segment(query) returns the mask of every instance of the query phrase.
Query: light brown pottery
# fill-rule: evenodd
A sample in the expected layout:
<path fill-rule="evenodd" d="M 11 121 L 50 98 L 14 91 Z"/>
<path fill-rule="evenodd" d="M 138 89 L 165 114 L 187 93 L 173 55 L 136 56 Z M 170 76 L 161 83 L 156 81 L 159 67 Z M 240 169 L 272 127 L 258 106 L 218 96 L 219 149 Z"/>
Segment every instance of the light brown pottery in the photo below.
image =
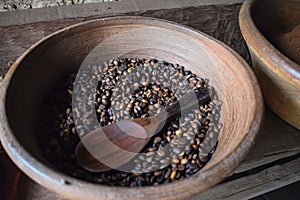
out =
<path fill-rule="evenodd" d="M 300 0 L 266 0 L 262 1 L 256 0 L 246 0 L 244 3 L 240 12 L 239 20 L 242 33 L 246 41 L 251 54 L 253 66 L 258 79 L 266 102 L 279 116 L 292 125 L 299 129 L 300 129 L 300 64 L 295 62 L 295 55 L 289 55 L 289 51 L 286 48 L 287 43 L 285 42 L 278 43 L 278 37 L 283 34 L 286 34 L 298 26 L 300 26 Z M 298 35 L 298 55 L 300 55 L 299 46 L 300 35 Z M 294 45 L 293 41 L 291 44 Z"/>
<path fill-rule="evenodd" d="M 0 131 L 1 141 L 6 151 L 19 168 L 36 182 L 64 197 L 72 199 L 111 199 L 115 200 L 148 199 L 184 199 L 208 189 L 230 175 L 248 153 L 255 140 L 261 123 L 263 112 L 263 103 L 259 87 L 256 78 L 247 64 L 239 55 L 219 41 L 200 32 L 174 23 L 151 18 L 124 17 L 119 17 L 100 19 L 85 22 L 63 29 L 44 38 L 26 51 L 13 65 L 6 76 L 0 89 Z M 181 64 L 195 73 L 210 80 L 210 84 L 214 87 L 222 103 L 220 122 L 223 124 L 220 134 L 218 146 L 211 159 L 205 167 L 196 174 L 189 178 L 164 185 L 134 188 L 112 187 L 89 183 L 66 175 L 51 165 L 41 156 L 36 137 L 39 106 L 46 91 L 62 78 L 63 74 L 76 71 L 87 54 L 99 43 L 104 43 L 107 47 L 104 56 L 114 56 L 119 52 L 126 52 L 123 56 L 129 57 L 154 58 Z"/>

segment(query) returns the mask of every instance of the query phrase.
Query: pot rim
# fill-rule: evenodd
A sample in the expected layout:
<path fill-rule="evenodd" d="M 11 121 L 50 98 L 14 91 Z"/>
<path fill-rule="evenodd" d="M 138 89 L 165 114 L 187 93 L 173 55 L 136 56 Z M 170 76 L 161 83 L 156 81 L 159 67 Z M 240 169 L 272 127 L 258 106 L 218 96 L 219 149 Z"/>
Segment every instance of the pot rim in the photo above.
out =
<path fill-rule="evenodd" d="M 111 17 L 91 20 L 79 23 L 65 28 L 55 32 L 43 38 L 32 46 L 22 54 L 12 66 L 4 79 L 0 89 L 0 122 L 0 138 L 5 149 L 9 156 L 16 164 L 20 168 L 35 181 L 49 189 L 62 195 L 74 199 L 133 199 L 142 198 L 152 194 L 151 198 L 163 196 L 154 196 L 157 194 L 162 195 L 166 198 L 172 198 L 176 199 L 191 196 L 203 191 L 216 184 L 228 176 L 239 163 L 246 155 L 252 146 L 259 130 L 262 121 L 263 113 L 263 106 L 262 95 L 256 77 L 246 62 L 234 51 L 223 43 L 197 30 L 171 22 L 165 20 L 147 17 L 131 16 L 121 16 L 117 17 Z M 6 95 L 6 91 L 13 76 L 15 71 L 24 58 L 34 49 L 44 42 L 59 34 L 81 26 L 95 25 L 101 23 L 117 21 L 119 20 L 127 21 L 125 23 L 134 23 L 138 24 L 142 22 L 149 25 L 171 28 L 197 38 L 202 37 L 207 38 L 213 44 L 223 48 L 235 57 L 244 68 L 244 72 L 248 75 L 248 79 L 253 83 L 251 89 L 256 98 L 251 99 L 254 101 L 255 109 L 251 115 L 250 121 L 250 125 L 248 133 L 245 137 L 233 151 L 240 152 L 237 154 L 229 154 L 228 159 L 220 160 L 208 169 L 204 168 L 198 173 L 189 178 L 159 186 L 149 186 L 136 188 L 103 186 L 103 185 L 91 183 L 74 178 L 52 169 L 45 164 L 40 162 L 35 158 L 18 142 L 11 129 L 7 120 L 5 104 Z M 222 171 L 223 175 L 217 177 L 212 179 L 214 173 Z M 192 186 L 187 192 L 186 185 Z M 204 181 L 208 184 L 203 185 L 198 184 Z M 179 193 L 181 187 L 185 189 Z M 227 162 L 230 160 L 234 160 L 234 162 Z"/>

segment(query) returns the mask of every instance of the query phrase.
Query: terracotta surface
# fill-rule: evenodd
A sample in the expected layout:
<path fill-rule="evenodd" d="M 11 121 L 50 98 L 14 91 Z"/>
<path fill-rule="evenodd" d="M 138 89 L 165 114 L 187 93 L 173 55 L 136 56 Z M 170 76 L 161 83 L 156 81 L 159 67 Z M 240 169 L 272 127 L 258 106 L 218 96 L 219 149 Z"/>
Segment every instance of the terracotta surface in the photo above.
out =
<path fill-rule="evenodd" d="M 218 183 L 230 174 L 248 153 L 255 140 L 260 126 L 263 113 L 263 105 L 261 95 L 256 78 L 247 64 L 240 56 L 222 43 L 200 32 L 169 22 L 150 18 L 136 17 L 116 17 L 84 22 L 64 29 L 45 38 L 33 46 L 20 57 L 8 72 L 0 89 L 0 137 L 5 149 L 17 166 L 36 182 L 57 193 L 64 197 L 76 199 L 183 199 L 201 192 Z M 221 122 L 223 126 L 220 136 L 218 147 L 209 163 L 199 172 L 190 178 L 156 187 L 126 188 L 102 186 L 85 182 L 62 174 L 41 157 L 36 141 L 35 132 L 40 102 L 47 89 L 60 79 L 62 74 L 77 70 L 88 52 L 101 43 L 106 50 L 98 57 L 99 61 L 118 56 L 131 57 L 154 58 L 184 65 L 188 69 L 210 80 L 210 85 L 214 86 L 220 99 L 223 103 L 221 111 Z"/>
<path fill-rule="evenodd" d="M 300 22 L 300 2 L 296 0 L 268 0 L 264 1 L 252 0 L 246 0 L 243 5 L 240 14 L 239 20 L 242 33 L 248 45 L 250 51 L 255 72 L 259 80 L 263 93 L 265 99 L 267 103 L 279 116 L 292 125 L 299 129 L 300 129 L 300 66 L 285 55 L 276 48 L 276 38 L 281 35 L 293 30 Z"/>

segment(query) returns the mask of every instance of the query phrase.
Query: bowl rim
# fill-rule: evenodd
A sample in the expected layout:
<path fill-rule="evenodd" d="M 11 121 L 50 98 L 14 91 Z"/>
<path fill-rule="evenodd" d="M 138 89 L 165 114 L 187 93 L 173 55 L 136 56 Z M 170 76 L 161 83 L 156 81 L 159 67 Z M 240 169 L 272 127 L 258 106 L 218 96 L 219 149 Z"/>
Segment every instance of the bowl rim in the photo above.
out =
<path fill-rule="evenodd" d="M 263 106 L 262 95 L 256 78 L 253 72 L 245 61 L 237 53 L 220 41 L 199 31 L 189 27 L 165 20 L 155 18 L 135 16 L 120 16 L 116 17 L 112 17 L 96 19 L 79 23 L 62 29 L 51 34 L 43 38 L 36 43 L 24 52 L 11 67 L 5 77 L 0 87 L 0 116 L 0 138 L 7 153 L 17 166 L 34 180 L 38 183 L 53 191 L 70 198 L 79 199 L 97 199 L 101 198 L 106 199 L 121 199 L 144 198 L 149 194 L 153 195 L 157 192 L 165 198 L 169 198 L 175 194 L 174 199 L 183 198 L 199 193 L 218 183 L 230 174 L 233 170 L 246 155 L 252 146 L 261 126 L 264 108 Z M 17 140 L 9 126 L 6 114 L 5 102 L 6 96 L 6 91 L 15 71 L 24 58 L 34 49 L 42 43 L 62 33 L 81 26 L 87 26 L 93 24 L 117 21 L 119 20 L 138 24 L 142 22 L 149 25 L 171 28 L 186 34 L 188 33 L 195 37 L 202 37 L 206 38 L 213 44 L 223 48 L 235 57 L 243 67 L 244 72 L 248 75 L 248 79 L 253 83 L 251 89 L 256 97 L 251 100 L 255 102 L 255 108 L 250 120 L 250 124 L 248 133 L 245 137 L 233 151 L 238 151 L 240 154 L 230 154 L 227 159 L 219 161 L 208 170 L 204 170 L 190 178 L 163 185 L 155 186 L 149 186 L 136 188 L 120 187 L 114 187 L 91 183 L 74 178 L 52 169 L 45 164 L 40 162 L 27 151 Z M 180 193 L 175 190 L 186 185 L 194 185 L 185 193 L 186 189 Z M 210 178 L 213 174 L 220 171 L 224 173 L 215 179 Z M 206 180 L 207 184 L 199 186 L 198 182 Z M 231 159 L 237 162 L 227 162 Z"/>
<path fill-rule="evenodd" d="M 255 55 L 261 55 L 268 54 L 264 58 L 260 57 L 261 60 L 262 58 L 264 63 L 265 61 L 270 69 L 264 69 L 266 70 L 270 70 L 272 71 L 281 77 L 286 77 L 289 79 L 290 83 L 300 88 L 300 65 L 290 59 L 286 56 L 268 41 L 265 37 L 260 31 L 255 24 L 253 20 L 251 11 L 253 7 L 253 4 L 257 2 L 257 0 L 245 0 L 241 8 L 239 15 L 239 22 L 241 31 L 244 38 L 251 51 L 253 51 Z"/>

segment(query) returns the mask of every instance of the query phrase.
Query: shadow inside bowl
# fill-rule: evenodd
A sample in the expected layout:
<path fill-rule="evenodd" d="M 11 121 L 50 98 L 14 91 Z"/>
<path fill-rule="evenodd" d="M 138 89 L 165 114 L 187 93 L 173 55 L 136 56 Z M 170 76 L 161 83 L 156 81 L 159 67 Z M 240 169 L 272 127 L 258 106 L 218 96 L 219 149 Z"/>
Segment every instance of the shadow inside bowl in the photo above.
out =
<path fill-rule="evenodd" d="M 269 0 L 270 1 L 255 1 L 252 6 L 251 15 L 252 13 L 253 20 L 257 27 L 266 38 L 269 41 L 280 51 L 286 56 L 298 64 L 300 64 L 300 2 L 296 0 L 277 0 L 273 1 Z"/>

